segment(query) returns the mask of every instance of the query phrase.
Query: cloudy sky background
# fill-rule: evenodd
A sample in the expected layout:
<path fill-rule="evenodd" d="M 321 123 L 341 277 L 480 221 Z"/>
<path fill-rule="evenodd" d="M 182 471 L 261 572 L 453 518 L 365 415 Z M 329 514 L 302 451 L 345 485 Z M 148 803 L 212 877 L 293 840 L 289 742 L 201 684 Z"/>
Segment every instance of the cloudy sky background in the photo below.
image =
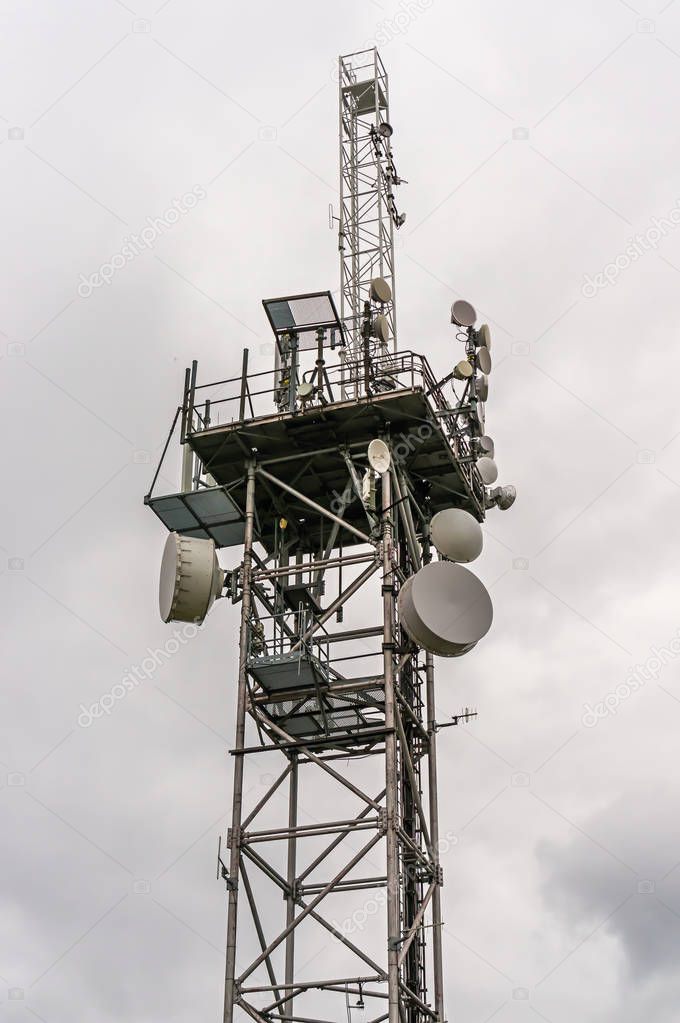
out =
<path fill-rule="evenodd" d="M 680 423 L 676 394 L 680 232 L 670 217 L 680 201 L 680 3 L 669 0 L 542 2 L 314 3 L 223 5 L 214 0 L 1 2 L 0 126 L 3 303 L 0 372 L 5 443 L 1 579 L 4 624 L 1 811 L 5 850 L 0 999 L 13 1022 L 220 1019 L 225 921 L 223 887 L 214 880 L 216 845 L 229 805 L 236 610 L 218 605 L 202 632 L 91 728 L 78 725 L 80 706 L 97 700 L 169 636 L 156 610 L 157 569 L 165 531 L 141 502 L 180 395 L 185 365 L 197 357 L 204 381 L 237 373 L 245 343 L 258 370 L 271 361 L 262 297 L 338 286 L 336 242 L 326 225 L 328 202 L 337 202 L 335 57 L 392 35 L 380 48 L 389 72 L 396 165 L 409 182 L 399 196 L 408 218 L 397 241 L 400 344 L 424 352 L 443 375 L 457 355 L 447 313 L 454 297 L 469 298 L 492 327 L 494 366 L 488 416 L 503 480 L 520 491 L 512 512 L 490 514 L 479 572 L 493 592 L 495 628 L 468 659 L 438 665 L 440 716 L 472 703 L 481 714 L 471 726 L 441 733 L 442 827 L 450 846 L 444 856 L 446 997 L 449 1017 L 464 1023 L 546 1020 L 550 1023 L 671 1023 L 677 1019 L 680 904 L 677 739 L 680 714 L 678 586 Z M 88 298 L 77 288 L 148 222 L 197 185 L 208 193 L 192 211 Z M 650 249 L 632 262 L 625 250 L 635 235 Z M 249 781 L 254 797 L 266 782 L 268 766 Z M 583 288 L 608 266 L 612 283 Z M 165 489 L 174 489 L 177 460 L 169 462 Z M 324 811 L 302 796 L 308 821 Z M 643 683 L 621 688 L 638 664 Z"/>

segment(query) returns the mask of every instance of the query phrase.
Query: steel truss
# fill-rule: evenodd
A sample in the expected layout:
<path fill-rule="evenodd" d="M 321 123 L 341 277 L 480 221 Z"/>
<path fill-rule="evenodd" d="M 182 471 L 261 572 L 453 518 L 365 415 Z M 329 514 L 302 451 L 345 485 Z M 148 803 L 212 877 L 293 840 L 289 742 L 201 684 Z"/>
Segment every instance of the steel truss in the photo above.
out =
<path fill-rule="evenodd" d="M 398 588 L 430 555 L 419 539 L 424 523 L 406 469 L 395 464 L 379 478 L 376 508 L 366 501 L 366 532 L 354 528 L 353 545 L 342 550 L 343 513 L 310 501 L 302 490 L 267 471 L 253 458 L 247 463 L 244 555 L 239 571 L 241 611 L 232 820 L 228 835 L 229 863 L 222 868 L 229 895 L 224 1020 L 229 1023 L 241 1013 L 260 1023 L 282 1020 L 292 1023 L 336 1023 L 353 998 L 366 1005 L 366 1020 L 408 1023 L 442 1020 L 441 877 L 438 849 L 436 738 L 433 659 L 410 642 L 398 623 Z M 332 902 L 340 892 L 347 901 L 371 890 L 383 894 L 368 896 L 383 938 L 337 924 Z M 381 621 L 349 631 L 330 632 L 326 625 L 380 581 Z M 344 793 L 356 805 L 353 812 L 304 824 L 299 817 L 307 785 L 317 792 L 321 780 L 338 793 L 325 801 L 314 800 L 320 814 Z M 246 808 L 246 770 L 274 749 L 284 759 L 280 771 L 261 798 Z M 275 550 L 262 557 L 256 549 L 259 496 L 274 497 L 282 516 Z M 322 550 L 306 549 L 301 539 L 286 540 L 286 521 L 298 520 L 301 506 L 327 524 Z M 310 978 L 297 953 L 311 925 L 325 932 L 324 971 Z M 249 916 L 260 951 L 248 962 L 237 962 L 238 937 Z M 367 757 L 381 779 L 377 794 L 351 768 Z M 347 501 L 359 500 L 352 488 L 364 465 L 349 460 Z M 280 894 L 282 910 L 272 910 L 272 900 L 262 898 L 268 882 Z M 374 667 L 358 677 L 351 674 L 354 660 L 361 666 L 370 658 Z M 257 827 L 261 813 L 277 819 L 274 825 Z M 360 656 L 345 655 L 347 645 L 362 643 Z M 245 742 L 248 722 L 254 741 Z M 285 867 L 276 856 L 285 848 Z M 317 603 L 325 595 L 326 609 Z"/>
<path fill-rule="evenodd" d="M 369 299 L 371 278 L 383 277 L 391 287 L 392 299 L 382 310 L 387 319 L 392 350 L 396 350 L 396 323 L 394 261 L 394 225 L 399 223 L 393 188 L 400 183 L 394 164 L 389 137 L 380 133 L 380 125 L 389 124 L 389 98 L 388 77 L 376 48 L 341 57 L 339 61 L 340 203 L 339 238 L 341 273 L 341 314 L 353 351 L 360 351 L 365 302 Z"/>

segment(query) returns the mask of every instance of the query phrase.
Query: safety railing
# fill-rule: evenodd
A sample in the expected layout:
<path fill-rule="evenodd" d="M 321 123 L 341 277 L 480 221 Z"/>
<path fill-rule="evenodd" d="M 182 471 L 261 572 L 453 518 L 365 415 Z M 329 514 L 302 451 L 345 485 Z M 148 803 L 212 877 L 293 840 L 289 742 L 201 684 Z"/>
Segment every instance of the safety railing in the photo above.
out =
<path fill-rule="evenodd" d="M 210 428 L 247 422 L 274 415 L 297 415 L 334 404 L 409 390 L 420 390 L 433 406 L 439 427 L 446 438 L 469 490 L 483 508 L 484 486 L 475 465 L 475 459 L 462 426 L 464 410 L 449 403 L 426 357 L 409 350 L 377 355 L 368 352 L 356 354 L 337 349 L 324 351 L 332 356 L 333 360 L 317 359 L 310 367 L 299 369 L 297 386 L 292 390 L 282 368 L 249 373 L 247 349 L 244 353 L 241 375 L 205 384 L 198 384 L 196 362 L 186 373 L 184 399 L 181 409 L 182 439 Z M 290 393 L 302 396 L 294 398 L 294 407 L 290 407 Z M 300 384 L 312 384 L 311 388 L 301 388 Z"/>

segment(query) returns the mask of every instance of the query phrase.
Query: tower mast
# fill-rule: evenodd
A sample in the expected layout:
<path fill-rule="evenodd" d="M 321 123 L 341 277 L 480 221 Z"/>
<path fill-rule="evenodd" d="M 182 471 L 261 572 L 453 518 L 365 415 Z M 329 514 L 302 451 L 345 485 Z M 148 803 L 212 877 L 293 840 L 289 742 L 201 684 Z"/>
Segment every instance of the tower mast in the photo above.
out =
<path fill-rule="evenodd" d="M 341 284 L 341 315 L 350 340 L 350 347 L 360 350 L 365 303 L 370 300 L 370 281 L 378 277 L 388 282 L 392 295 L 384 310 L 388 325 L 388 344 L 393 351 L 397 348 L 394 258 L 394 229 L 402 224 L 405 217 L 397 211 L 393 189 L 402 182 L 397 174 L 391 147 L 392 128 L 389 117 L 389 91 L 388 76 L 377 49 L 375 48 L 339 57 L 340 202 L 339 237 Z"/>
<path fill-rule="evenodd" d="M 366 1007 L 366 1023 L 444 1023 L 437 766 L 434 654 L 457 658 L 473 649 L 491 627 L 491 601 L 482 583 L 462 565 L 479 556 L 486 508 L 513 504 L 514 487 L 488 487 L 496 478 L 492 439 L 484 434 L 491 338 L 488 327 L 475 328 L 476 312 L 461 299 L 451 308 L 456 338 L 464 344 L 464 357 L 443 381 L 437 380 L 425 355 L 396 348 L 393 230 L 404 222 L 393 201 L 397 177 L 391 150 L 387 76 L 376 49 L 340 58 L 341 241 L 341 312 L 328 291 L 289 295 L 262 301 L 276 343 L 273 369 L 250 373 L 246 348 L 239 377 L 199 383 L 197 362 L 186 370 L 183 394 L 146 501 L 169 531 L 161 570 L 160 608 L 163 621 L 202 622 L 217 598 L 228 599 L 240 610 L 237 674 L 231 681 L 236 707 L 231 822 L 217 868 L 228 889 L 224 1023 L 247 1019 L 262 1023 L 359 1023 L 355 1013 Z M 154 494 L 175 428 L 184 451 L 180 492 Z M 243 547 L 239 564 L 225 571 L 215 552 Z"/>

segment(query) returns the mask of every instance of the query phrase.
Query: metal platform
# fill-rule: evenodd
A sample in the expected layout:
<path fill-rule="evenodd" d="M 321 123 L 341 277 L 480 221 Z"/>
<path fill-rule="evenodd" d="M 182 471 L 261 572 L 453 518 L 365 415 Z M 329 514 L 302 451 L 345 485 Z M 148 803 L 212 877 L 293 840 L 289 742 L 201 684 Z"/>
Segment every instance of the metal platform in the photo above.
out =
<path fill-rule="evenodd" d="M 285 465 L 286 479 L 296 478 L 295 488 L 312 500 L 327 507 L 341 499 L 347 485 L 347 467 L 341 449 L 363 454 L 374 437 L 388 431 L 397 457 L 416 484 L 419 480 L 428 496 L 432 513 L 456 504 L 483 519 L 482 493 L 460 448 L 457 456 L 432 403 L 421 388 L 413 388 L 315 407 L 297 414 L 273 414 L 190 433 L 187 442 L 217 482 L 230 487 L 231 498 L 242 508 L 245 503 L 245 481 L 242 477 L 244 460 L 255 448 L 259 464 L 276 473 L 277 467 Z M 291 498 L 284 507 L 273 494 L 262 494 L 258 506 L 257 536 L 268 550 L 273 546 L 276 521 L 281 514 L 295 512 L 296 518 L 306 518 L 309 508 Z M 363 506 L 357 499 L 346 507 L 343 518 L 352 525 L 366 531 L 367 521 Z M 324 539 L 318 531 L 318 522 L 310 520 L 304 533 L 311 549 L 319 549 Z M 356 535 L 343 529 L 340 534 L 344 546 L 358 543 Z M 319 449 L 320 432 L 333 443 L 333 447 Z"/>
<path fill-rule="evenodd" d="M 296 739 L 312 737 L 320 740 L 326 737 L 331 747 L 339 740 L 353 745 L 368 740 L 367 732 L 372 734 L 384 724 L 384 690 L 379 680 L 346 680 L 333 684 L 323 663 L 311 654 L 297 652 L 250 658 L 247 671 L 263 692 L 254 701 L 261 707 L 268 718 Z"/>

